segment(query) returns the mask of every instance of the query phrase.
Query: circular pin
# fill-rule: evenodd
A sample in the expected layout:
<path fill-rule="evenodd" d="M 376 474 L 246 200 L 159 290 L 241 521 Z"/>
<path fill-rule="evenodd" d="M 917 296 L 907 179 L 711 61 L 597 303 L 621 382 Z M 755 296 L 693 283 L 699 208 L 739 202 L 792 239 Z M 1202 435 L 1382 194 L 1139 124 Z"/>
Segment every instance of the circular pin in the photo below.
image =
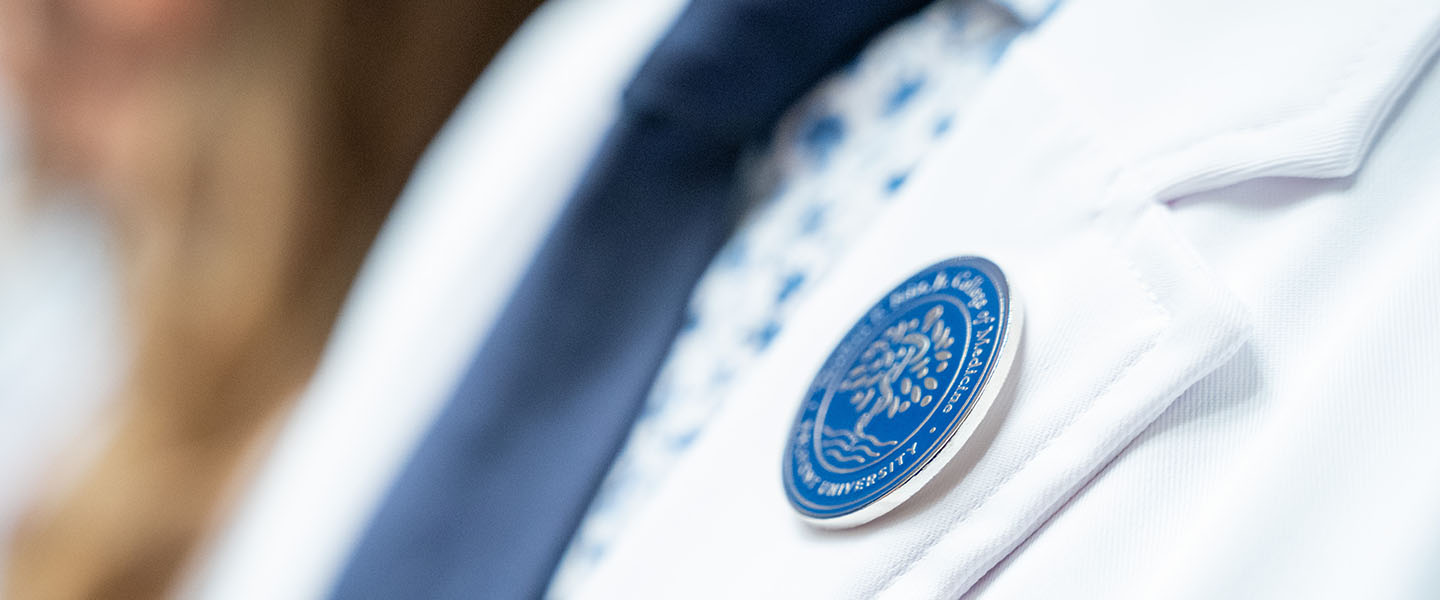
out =
<path fill-rule="evenodd" d="M 964 446 L 998 395 L 1015 356 L 1022 315 L 1000 268 L 981 257 L 960 257 L 939 262 L 911 276 L 878 301 L 843 338 L 812 381 L 791 430 L 784 457 L 783 476 L 787 499 L 806 521 L 825 528 L 853 527 L 869 521 L 900 505 L 926 483 Z"/>

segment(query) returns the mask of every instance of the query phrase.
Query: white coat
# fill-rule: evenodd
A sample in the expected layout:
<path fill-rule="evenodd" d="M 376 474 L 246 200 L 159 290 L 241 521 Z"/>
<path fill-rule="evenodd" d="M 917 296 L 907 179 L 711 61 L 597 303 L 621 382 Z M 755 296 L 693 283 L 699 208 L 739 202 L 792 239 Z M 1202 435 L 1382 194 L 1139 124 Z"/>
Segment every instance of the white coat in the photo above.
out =
<path fill-rule="evenodd" d="M 1440 5 L 1430 0 L 1068 0 L 1035 31 L 1012 46 L 979 96 L 908 182 L 892 208 L 821 280 L 649 504 L 617 542 L 581 596 L 605 598 L 1412 597 L 1440 594 L 1440 367 L 1440 77 L 1430 64 L 1440 39 Z M 233 523 L 191 582 L 194 595 L 210 598 L 305 598 L 323 594 L 388 482 L 453 382 L 591 149 L 610 108 L 573 99 L 613 94 L 674 7 L 653 5 L 625 18 L 575 0 L 550 10 L 489 75 L 429 155 L 368 263 L 314 383 Z M 939 258 L 983 254 L 1003 266 L 1025 307 L 1026 324 L 1012 382 L 965 449 L 917 495 L 877 521 L 846 531 L 822 531 L 799 522 L 784 498 L 779 473 L 789 422 L 814 371 L 859 314 L 897 281 Z M 623 26 L 600 32 L 591 21 L 604 15 Z M 578 39 L 557 49 L 525 40 Z M 466 211 L 492 227 L 478 233 Z"/>

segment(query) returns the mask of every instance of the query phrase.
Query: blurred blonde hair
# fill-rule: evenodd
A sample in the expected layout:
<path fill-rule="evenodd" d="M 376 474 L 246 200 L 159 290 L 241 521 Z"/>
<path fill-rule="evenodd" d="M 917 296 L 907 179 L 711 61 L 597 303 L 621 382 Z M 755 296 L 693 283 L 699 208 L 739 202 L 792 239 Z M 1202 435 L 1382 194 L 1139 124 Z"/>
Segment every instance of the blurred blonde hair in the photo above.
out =
<path fill-rule="evenodd" d="M 223 518 L 226 489 L 243 481 L 243 463 L 309 376 L 351 280 L 414 162 L 479 72 L 539 0 L 437 1 L 273 1 L 225 3 L 215 42 L 147 84 L 143 111 L 124 132 L 124 143 L 135 159 L 125 170 L 103 176 L 114 202 L 125 254 L 127 291 L 137 338 L 136 359 L 105 448 L 80 477 L 38 507 L 16 538 L 6 580 L 7 598 L 28 599 L 153 598 L 166 594 L 217 520 Z"/>

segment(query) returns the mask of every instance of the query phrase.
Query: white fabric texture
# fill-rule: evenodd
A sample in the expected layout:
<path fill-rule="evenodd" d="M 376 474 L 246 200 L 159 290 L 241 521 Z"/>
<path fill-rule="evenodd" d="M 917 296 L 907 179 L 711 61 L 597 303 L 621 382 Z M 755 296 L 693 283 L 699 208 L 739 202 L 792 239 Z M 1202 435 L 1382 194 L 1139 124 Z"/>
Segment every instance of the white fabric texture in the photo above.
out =
<path fill-rule="evenodd" d="M 1326 179 L 1264 178 L 1175 200 L 1175 226 L 1254 313 L 1255 332 L 1234 359 L 1190 389 L 1089 485 L 972 591 L 972 597 L 1225 598 L 1270 597 L 1341 598 L 1433 598 L 1440 594 L 1440 453 L 1440 371 L 1433 366 L 1440 349 L 1440 143 L 1440 71 L 1431 66 L 1354 176 Z"/>
<path fill-rule="evenodd" d="M 619 90 L 681 3 L 673 1 L 561 0 L 547 4 L 532 17 L 489 68 L 425 155 L 370 253 L 337 323 L 317 372 L 224 531 L 196 565 L 180 595 L 189 598 L 281 600 L 324 597 L 385 492 L 463 372 L 475 348 L 586 164 L 618 107 Z"/>
<path fill-rule="evenodd" d="M 1172 2 L 1073 0 L 1012 49 L 985 90 L 942 145 L 917 168 L 895 206 L 812 293 L 795 318 L 725 403 L 641 517 L 617 541 L 583 597 L 954 598 L 964 593 L 1002 559 L 1011 556 L 974 594 L 1002 597 L 1117 597 L 1335 595 L 1376 589 L 1419 596 L 1435 549 L 1436 437 L 1424 435 L 1437 382 L 1414 377 L 1437 344 L 1432 307 L 1437 288 L 1433 209 L 1415 203 L 1436 196 L 1433 126 L 1392 151 L 1397 167 L 1323 186 L 1302 181 L 1352 176 L 1440 40 L 1440 7 L 1428 2 Z M 918 495 L 890 515 L 851 531 L 825 532 L 802 525 L 791 514 L 778 484 L 781 449 L 794 407 L 819 362 L 862 310 L 894 282 L 935 259 L 969 252 L 989 256 L 1006 268 L 1028 316 L 1013 388 L 997 405 L 971 445 Z M 1166 428 L 1192 405 L 1239 403 L 1269 401 L 1262 417 Z M 1176 464 L 1201 466 L 1178 489 L 1165 483 Z M 1367 194 L 1392 201 L 1389 213 L 1364 201 Z M 1419 526 L 1392 539 L 1381 534 L 1407 523 Z M 1193 518 L 1173 539 L 1163 527 Z M 1244 198 L 1287 198 L 1257 207 Z M 1333 284 L 1330 268 L 1351 276 Z"/>

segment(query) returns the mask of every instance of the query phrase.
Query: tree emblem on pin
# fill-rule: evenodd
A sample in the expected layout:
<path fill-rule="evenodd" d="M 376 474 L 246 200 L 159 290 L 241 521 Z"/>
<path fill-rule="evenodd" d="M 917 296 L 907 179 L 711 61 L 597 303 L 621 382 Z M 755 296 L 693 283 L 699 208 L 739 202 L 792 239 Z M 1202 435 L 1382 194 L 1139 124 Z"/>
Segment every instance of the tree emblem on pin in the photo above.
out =
<path fill-rule="evenodd" d="M 872 520 L 912 496 L 964 445 L 998 394 L 1014 357 L 1021 322 L 1018 306 L 998 265 L 980 257 L 962 257 L 936 263 L 906 279 L 866 312 L 834 349 L 811 384 L 793 424 L 784 459 L 784 485 L 789 501 L 805 520 L 824 527 L 849 527 Z"/>

